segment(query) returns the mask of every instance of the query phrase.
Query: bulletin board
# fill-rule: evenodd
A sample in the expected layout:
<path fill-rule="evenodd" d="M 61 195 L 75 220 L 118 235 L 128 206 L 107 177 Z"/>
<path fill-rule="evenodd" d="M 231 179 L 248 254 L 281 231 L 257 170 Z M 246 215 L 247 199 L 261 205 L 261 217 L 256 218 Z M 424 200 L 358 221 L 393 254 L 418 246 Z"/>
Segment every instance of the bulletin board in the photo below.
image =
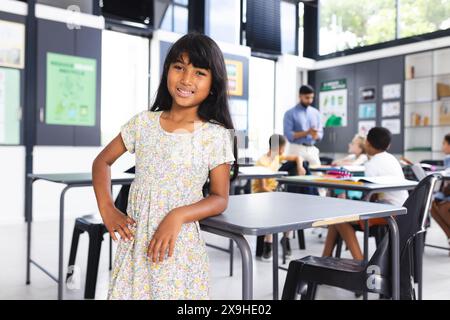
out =
<path fill-rule="evenodd" d="M 47 57 L 46 101 L 45 116 L 45 120 L 46 124 L 61 125 L 86 126 L 95 126 L 96 106 L 96 68 L 96 60 L 69 55 L 59 54 L 48 52 Z"/>

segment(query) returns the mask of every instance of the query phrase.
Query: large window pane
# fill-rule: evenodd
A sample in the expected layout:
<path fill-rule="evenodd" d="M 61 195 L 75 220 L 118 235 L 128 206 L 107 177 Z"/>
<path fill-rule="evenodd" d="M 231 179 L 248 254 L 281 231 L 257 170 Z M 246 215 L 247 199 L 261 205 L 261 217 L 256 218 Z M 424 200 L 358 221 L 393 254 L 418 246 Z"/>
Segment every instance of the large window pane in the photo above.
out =
<path fill-rule="evenodd" d="M 296 54 L 296 19 L 297 21 L 296 12 L 296 4 L 283 1 L 281 1 L 281 40 L 282 52 L 290 54 Z"/>
<path fill-rule="evenodd" d="M 205 0 L 205 33 L 215 40 L 225 42 L 236 44 L 239 44 L 240 20 L 240 0 Z"/>
<path fill-rule="evenodd" d="M 449 28 L 450 26 L 450 0 L 399 0 L 399 37 L 406 37 L 428 33 Z"/>
<path fill-rule="evenodd" d="M 173 31 L 173 24 L 172 26 L 173 18 L 173 10 L 172 5 L 169 5 L 167 8 L 163 18 L 162 21 L 160 28 L 163 30 L 169 31 Z"/>
<path fill-rule="evenodd" d="M 396 10 L 395 0 L 332 0 L 321 0 L 319 3 L 319 54 L 322 55 L 366 45 L 370 45 L 395 39 L 396 21 Z"/>
<path fill-rule="evenodd" d="M 178 6 L 174 6 L 174 29 L 173 31 L 177 33 L 183 34 L 187 33 L 188 29 L 188 10 L 186 7 Z"/>

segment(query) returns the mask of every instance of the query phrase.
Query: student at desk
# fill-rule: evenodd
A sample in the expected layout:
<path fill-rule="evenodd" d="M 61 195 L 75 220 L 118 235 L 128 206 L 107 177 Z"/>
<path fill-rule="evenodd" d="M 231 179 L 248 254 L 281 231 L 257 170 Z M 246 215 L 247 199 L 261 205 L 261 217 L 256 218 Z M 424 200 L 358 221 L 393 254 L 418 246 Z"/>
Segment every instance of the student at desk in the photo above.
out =
<path fill-rule="evenodd" d="M 432 204 L 431 214 L 433 218 L 438 224 L 442 229 L 446 235 L 449 246 L 450 246 L 450 184 L 446 183 L 443 188 L 441 192 L 437 193 L 434 200 Z M 450 134 L 447 134 L 444 138 L 442 145 L 442 152 L 446 155 L 444 159 L 444 163 L 446 170 L 450 168 Z"/>
<path fill-rule="evenodd" d="M 370 160 L 365 165 L 365 175 L 373 177 L 378 176 L 392 176 L 400 179 L 404 179 L 404 175 L 399 162 L 394 156 L 386 151 L 389 147 L 391 142 L 391 134 L 388 129 L 380 127 L 374 127 L 368 133 L 365 144 L 365 148 Z M 349 223 L 343 223 L 335 225 L 329 227 L 324 249 L 323 256 L 331 256 L 339 234 L 345 242 L 355 260 L 363 260 L 363 254 L 358 243 L 353 225 Z M 408 195 L 407 191 L 393 191 L 376 194 L 372 201 L 380 202 L 400 206 L 402 206 Z M 369 227 L 376 225 L 387 224 L 384 218 L 369 220 Z M 363 224 L 360 220 L 359 224 L 361 229 L 365 229 Z"/>
<path fill-rule="evenodd" d="M 366 163 L 368 159 L 365 149 L 365 137 L 361 135 L 356 134 L 348 146 L 349 155 L 344 158 L 337 160 L 332 163 L 333 166 L 337 166 L 352 165 L 356 166 L 362 165 Z M 354 199 L 359 199 L 362 197 L 362 193 L 358 191 L 348 191 L 347 193 L 349 198 Z M 340 189 L 335 189 L 333 194 L 340 198 L 347 198 L 345 191 Z"/>
<path fill-rule="evenodd" d="M 285 160 L 296 162 L 298 175 L 304 175 L 306 172 L 303 166 L 303 160 L 300 156 L 284 155 L 284 152 L 286 144 L 286 140 L 284 136 L 277 134 L 273 134 L 269 140 L 269 151 L 258 159 L 255 166 L 263 166 L 275 172 L 280 168 L 281 162 Z M 271 192 L 276 190 L 278 183 L 275 179 L 254 179 L 252 182 L 252 193 L 265 192 Z M 261 257 L 263 261 L 270 261 L 272 257 L 272 235 L 266 235 L 264 238 L 264 243 L 262 257 Z M 286 255 L 290 257 L 291 251 L 288 232 L 285 232 L 281 242 L 286 242 Z"/>
<path fill-rule="evenodd" d="M 368 159 L 365 150 L 365 137 L 361 135 L 356 134 L 348 146 L 348 150 L 349 154 L 344 158 L 336 160 L 332 163 L 332 166 L 337 166 L 352 165 L 356 166 L 359 165 L 363 165 Z"/>

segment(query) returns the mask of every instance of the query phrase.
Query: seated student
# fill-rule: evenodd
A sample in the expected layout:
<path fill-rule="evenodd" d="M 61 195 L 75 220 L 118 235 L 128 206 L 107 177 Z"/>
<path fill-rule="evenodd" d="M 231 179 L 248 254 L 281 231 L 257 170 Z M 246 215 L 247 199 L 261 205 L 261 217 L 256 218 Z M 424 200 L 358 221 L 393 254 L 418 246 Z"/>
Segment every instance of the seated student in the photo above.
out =
<path fill-rule="evenodd" d="M 366 139 L 365 148 L 370 160 L 365 165 L 365 175 L 369 177 L 382 176 L 393 176 L 404 180 L 404 175 L 399 162 L 394 156 L 386 151 L 391 143 L 391 134 L 388 129 L 380 127 L 374 127 L 369 131 Z M 355 260 L 363 260 L 363 254 L 361 250 L 356 237 L 355 230 L 350 222 L 334 225 L 329 227 L 324 249 L 323 256 L 331 256 L 335 245 L 338 234 L 342 237 Z M 408 196 L 407 191 L 394 191 L 390 192 L 379 193 L 375 195 L 374 201 L 400 206 L 402 206 Z M 386 224 L 385 218 L 369 219 L 369 226 Z M 360 227 L 364 228 L 363 222 L 359 222 Z"/>
<path fill-rule="evenodd" d="M 292 156 L 284 155 L 284 152 L 286 144 L 286 139 L 284 136 L 277 134 L 273 134 L 269 140 L 269 151 L 256 161 L 256 165 L 266 167 L 274 172 L 278 171 L 282 161 L 286 160 L 296 162 L 297 166 L 297 171 L 299 175 L 305 175 L 305 170 L 303 166 L 303 159 L 298 156 Z M 278 183 L 275 179 L 254 179 L 252 182 L 252 193 L 265 192 L 271 192 L 276 190 Z M 262 257 L 262 261 L 270 261 L 272 257 L 272 235 L 266 235 L 264 239 L 264 243 Z M 285 232 L 281 242 L 286 242 L 286 255 L 289 256 L 291 255 L 290 241 L 287 232 Z"/>
<path fill-rule="evenodd" d="M 349 142 L 348 149 L 349 155 L 342 159 L 336 160 L 331 164 L 334 166 L 355 165 L 363 165 L 368 159 L 365 150 L 365 137 L 361 135 L 356 134 L 350 143 Z"/>
<path fill-rule="evenodd" d="M 446 183 L 443 187 L 443 191 L 436 194 L 434 200 L 432 204 L 431 214 L 433 218 L 438 224 L 442 229 L 446 235 L 449 246 L 450 246 L 450 184 Z M 442 152 L 446 155 L 444 159 L 444 163 L 446 170 L 450 168 L 450 134 L 447 134 L 444 138 L 442 145 Z"/>
<path fill-rule="evenodd" d="M 348 149 L 349 155 L 342 159 L 337 160 L 332 163 L 333 166 L 355 165 L 362 165 L 367 162 L 368 158 L 366 154 L 365 147 L 365 137 L 361 135 L 356 134 L 350 143 L 349 142 Z M 362 197 L 362 193 L 359 191 L 347 191 L 349 198 L 354 198 L 358 199 Z M 339 189 L 335 189 L 333 194 L 340 198 L 346 198 L 346 194 L 344 190 Z"/>

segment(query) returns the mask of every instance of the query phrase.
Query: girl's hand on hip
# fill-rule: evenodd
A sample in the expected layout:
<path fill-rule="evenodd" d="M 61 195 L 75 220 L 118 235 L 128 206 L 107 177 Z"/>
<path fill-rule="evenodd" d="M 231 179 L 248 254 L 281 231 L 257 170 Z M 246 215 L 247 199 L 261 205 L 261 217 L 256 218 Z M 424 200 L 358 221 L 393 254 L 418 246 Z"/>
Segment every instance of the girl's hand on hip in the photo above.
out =
<path fill-rule="evenodd" d="M 111 207 L 101 214 L 104 223 L 112 238 L 117 242 L 117 238 L 114 232 L 118 232 L 124 241 L 133 240 L 133 235 L 129 228 L 129 226 L 133 225 L 133 227 L 136 223 L 132 218 L 124 214 L 119 210 L 115 207 Z"/>
<path fill-rule="evenodd" d="M 154 262 L 162 262 L 164 258 L 168 249 L 168 257 L 172 257 L 174 249 L 176 240 L 181 229 L 183 222 L 180 215 L 174 210 L 168 213 L 159 225 L 152 238 L 149 244 L 147 255 Z"/>

